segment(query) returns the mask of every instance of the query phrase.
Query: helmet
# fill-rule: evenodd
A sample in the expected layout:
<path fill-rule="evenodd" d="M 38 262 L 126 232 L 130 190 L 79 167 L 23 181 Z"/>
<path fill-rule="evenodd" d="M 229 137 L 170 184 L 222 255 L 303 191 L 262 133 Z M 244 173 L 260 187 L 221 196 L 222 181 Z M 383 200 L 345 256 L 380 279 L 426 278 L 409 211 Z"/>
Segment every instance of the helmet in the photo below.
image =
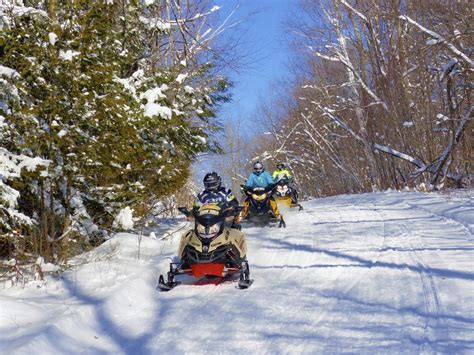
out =
<path fill-rule="evenodd" d="M 256 163 L 255 162 L 253 166 L 255 174 L 260 174 L 265 170 L 263 164 L 258 161 Z"/>
<path fill-rule="evenodd" d="M 206 174 L 203 180 L 203 183 L 205 187 L 206 191 L 216 191 L 220 189 L 221 185 L 221 178 L 216 172 L 212 172 L 207 174 Z"/>
<path fill-rule="evenodd" d="M 279 162 L 276 166 L 278 170 L 282 170 L 286 168 L 285 164 L 280 162 L 280 164 Z"/>

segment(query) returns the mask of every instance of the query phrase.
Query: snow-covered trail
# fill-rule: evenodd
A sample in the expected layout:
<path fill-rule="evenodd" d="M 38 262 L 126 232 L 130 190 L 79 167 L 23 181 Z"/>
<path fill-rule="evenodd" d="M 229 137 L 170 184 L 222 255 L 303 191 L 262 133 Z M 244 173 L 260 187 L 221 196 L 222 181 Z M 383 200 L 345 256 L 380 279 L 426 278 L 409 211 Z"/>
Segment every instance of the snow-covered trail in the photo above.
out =
<path fill-rule="evenodd" d="M 249 246 L 248 258 L 254 283 L 249 290 L 237 290 L 234 284 L 198 286 L 182 285 L 167 293 L 155 291 L 158 274 L 167 270 L 168 258 L 176 253 L 178 236 L 164 241 L 143 238 L 138 261 L 138 239 L 135 235 L 121 234 L 84 257 L 88 262 L 65 273 L 57 280 L 50 279 L 46 286 L 0 290 L 0 353 L 119 353 L 136 354 L 159 353 L 341 353 L 474 353 L 474 190 L 445 194 L 432 194 L 388 192 L 375 194 L 349 195 L 310 201 L 304 204 L 305 211 L 286 213 L 288 228 L 245 228 Z"/>

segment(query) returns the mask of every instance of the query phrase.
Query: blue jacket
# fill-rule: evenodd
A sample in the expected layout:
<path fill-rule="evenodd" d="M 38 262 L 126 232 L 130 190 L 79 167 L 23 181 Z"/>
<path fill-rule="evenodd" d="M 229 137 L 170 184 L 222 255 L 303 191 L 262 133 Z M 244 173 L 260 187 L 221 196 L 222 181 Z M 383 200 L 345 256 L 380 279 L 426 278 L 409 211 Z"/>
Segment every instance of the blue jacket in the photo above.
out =
<path fill-rule="evenodd" d="M 263 171 L 260 175 L 258 175 L 253 172 L 250 175 L 247 180 L 245 184 L 246 187 L 251 188 L 260 187 L 265 188 L 269 185 L 274 183 L 274 181 L 272 177 L 267 171 Z"/>

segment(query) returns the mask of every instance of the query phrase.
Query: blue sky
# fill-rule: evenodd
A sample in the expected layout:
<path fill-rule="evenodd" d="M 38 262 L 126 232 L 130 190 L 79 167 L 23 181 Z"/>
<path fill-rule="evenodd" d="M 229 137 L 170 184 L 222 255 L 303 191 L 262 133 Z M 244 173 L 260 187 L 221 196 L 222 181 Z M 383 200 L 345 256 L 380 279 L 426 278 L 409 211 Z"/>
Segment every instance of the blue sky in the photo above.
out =
<path fill-rule="evenodd" d="M 296 0 L 216 0 L 215 4 L 221 7 L 221 13 L 222 19 L 237 6 L 239 7 L 232 17 L 232 22 L 240 21 L 244 22 L 238 27 L 239 34 L 244 34 L 242 39 L 243 43 L 240 48 L 242 52 L 250 51 L 251 55 L 242 59 L 241 66 L 238 71 L 231 70 L 227 73 L 234 85 L 231 92 L 232 101 L 223 105 L 217 116 L 223 123 L 229 120 L 243 120 L 244 124 L 242 132 L 246 134 L 256 133 L 254 119 L 260 98 L 268 96 L 271 92 L 272 85 L 279 79 L 286 76 L 286 63 L 289 55 L 287 45 L 285 41 L 285 22 L 291 7 L 296 4 Z M 215 157 L 206 155 L 200 158 L 195 167 L 195 178 L 199 182 L 207 171 L 218 170 Z M 229 30 L 226 35 L 235 35 L 235 30 Z"/>
<path fill-rule="evenodd" d="M 271 90 L 271 86 L 276 80 L 285 76 L 285 66 L 288 56 L 288 49 L 285 40 L 285 27 L 284 22 L 294 1 L 290 0 L 229 0 L 225 1 L 216 1 L 224 14 L 232 10 L 237 4 L 239 8 L 233 17 L 235 21 L 244 21 L 242 27 L 247 29 L 245 39 L 246 45 L 242 47 L 243 51 L 250 49 L 253 53 L 249 58 L 243 58 L 243 68 L 237 73 L 231 72 L 231 79 L 235 85 L 232 91 L 232 102 L 225 105 L 222 110 L 220 116 L 223 120 L 228 119 L 236 111 L 242 112 L 242 116 L 250 117 L 255 110 L 260 97 L 264 96 Z"/>

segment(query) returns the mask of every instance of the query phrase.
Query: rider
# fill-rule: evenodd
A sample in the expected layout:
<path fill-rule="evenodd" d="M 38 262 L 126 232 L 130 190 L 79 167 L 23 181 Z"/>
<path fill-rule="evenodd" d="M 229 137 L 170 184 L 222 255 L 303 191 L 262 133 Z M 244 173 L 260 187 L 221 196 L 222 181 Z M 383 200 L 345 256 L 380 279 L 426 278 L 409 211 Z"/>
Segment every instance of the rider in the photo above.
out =
<path fill-rule="evenodd" d="M 277 182 L 280 180 L 285 178 L 289 180 L 290 182 L 293 178 L 293 177 L 290 172 L 287 168 L 284 163 L 278 163 L 276 166 L 276 170 L 273 172 L 272 177 L 276 183 Z"/>
<path fill-rule="evenodd" d="M 273 173 L 272 176 L 274 180 L 275 183 L 277 183 L 281 180 L 287 179 L 289 184 L 293 181 L 293 177 L 290 172 L 288 168 L 284 165 L 286 164 L 280 162 L 276 165 L 276 169 Z M 294 188 L 290 188 L 290 197 L 292 201 L 292 204 L 297 205 L 298 205 L 298 198 L 296 190 Z"/>
<path fill-rule="evenodd" d="M 257 187 L 266 188 L 274 186 L 274 181 L 272 177 L 265 169 L 262 163 L 258 161 L 253 165 L 254 171 L 250 174 L 243 188 L 252 189 Z M 269 201 L 271 209 L 276 218 L 280 219 L 284 224 L 283 217 L 280 213 L 276 202 L 274 198 L 270 197 Z M 248 196 L 244 202 L 244 207 L 242 211 L 242 218 L 247 218 L 248 211 L 250 204 Z"/>
<path fill-rule="evenodd" d="M 210 203 L 217 203 L 221 205 L 226 205 L 226 208 L 231 208 L 233 209 L 238 207 L 239 203 L 230 189 L 226 189 L 222 184 L 221 177 L 215 172 L 210 172 L 205 175 L 203 182 L 205 189 L 197 195 L 197 197 L 193 205 L 193 210 L 198 210 L 203 204 Z M 240 224 L 239 226 L 240 219 L 239 212 L 234 217 L 231 227 L 233 228 L 240 229 Z"/>

